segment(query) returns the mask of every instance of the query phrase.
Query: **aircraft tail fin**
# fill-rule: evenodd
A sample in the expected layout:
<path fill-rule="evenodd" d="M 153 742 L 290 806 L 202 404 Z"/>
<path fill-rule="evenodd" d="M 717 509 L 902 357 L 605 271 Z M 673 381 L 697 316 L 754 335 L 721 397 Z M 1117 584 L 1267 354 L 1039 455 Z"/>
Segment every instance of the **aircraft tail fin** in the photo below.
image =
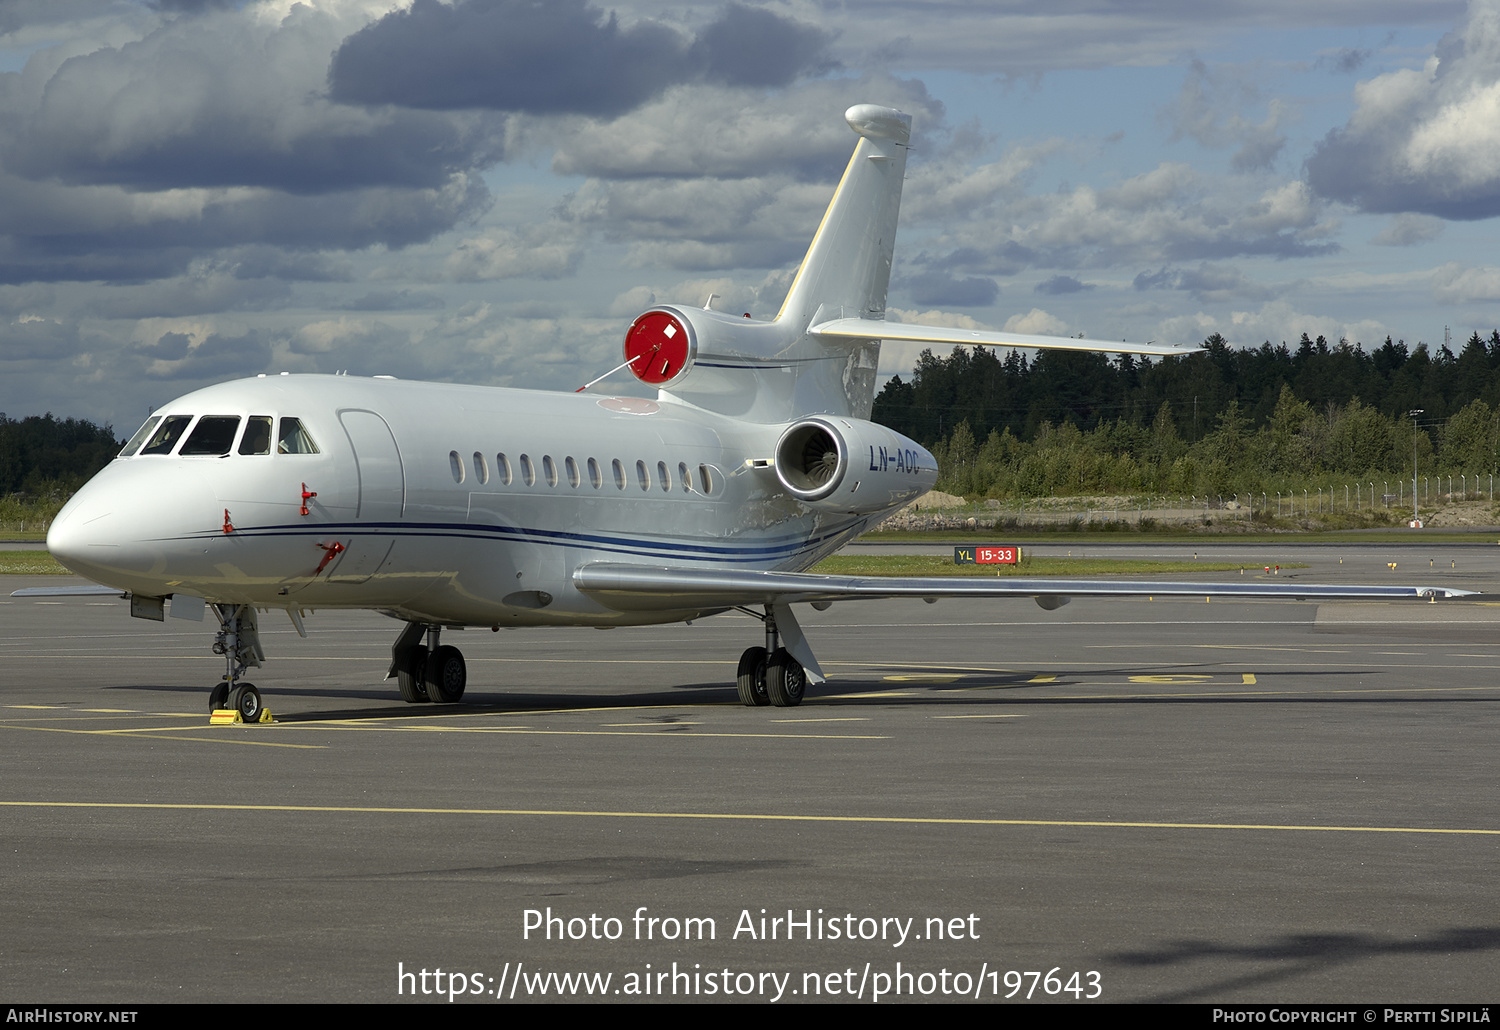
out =
<path fill-rule="evenodd" d="M 893 109 L 870 104 L 851 106 L 844 117 L 861 138 L 775 321 L 803 333 L 815 322 L 841 318 L 883 319 L 910 135 L 911 116 Z"/>

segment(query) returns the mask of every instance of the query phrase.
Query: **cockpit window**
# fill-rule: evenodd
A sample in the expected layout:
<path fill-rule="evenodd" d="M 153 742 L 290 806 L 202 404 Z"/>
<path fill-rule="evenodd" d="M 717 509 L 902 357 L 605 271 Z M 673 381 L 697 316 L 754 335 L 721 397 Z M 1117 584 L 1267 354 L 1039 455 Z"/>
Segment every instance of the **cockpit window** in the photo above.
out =
<path fill-rule="evenodd" d="M 278 454 L 319 454 L 316 444 L 297 418 L 283 417 L 280 421 L 280 427 L 278 441 Z"/>
<path fill-rule="evenodd" d="M 190 415 L 178 415 L 165 418 L 140 453 L 144 455 L 169 454 L 187 428 L 192 419 Z"/>
<path fill-rule="evenodd" d="M 161 416 L 152 415 L 143 424 L 129 440 L 125 446 L 119 453 L 119 457 L 128 457 L 134 454 L 141 445 L 147 438 L 157 423 L 161 420 Z"/>
<path fill-rule="evenodd" d="M 210 416 L 201 417 L 179 452 L 183 456 L 194 455 L 222 456 L 228 454 L 240 424 L 240 418 L 236 416 Z"/>
<path fill-rule="evenodd" d="M 266 455 L 270 453 L 271 430 L 272 420 L 271 416 L 250 416 L 237 452 L 242 455 Z"/>

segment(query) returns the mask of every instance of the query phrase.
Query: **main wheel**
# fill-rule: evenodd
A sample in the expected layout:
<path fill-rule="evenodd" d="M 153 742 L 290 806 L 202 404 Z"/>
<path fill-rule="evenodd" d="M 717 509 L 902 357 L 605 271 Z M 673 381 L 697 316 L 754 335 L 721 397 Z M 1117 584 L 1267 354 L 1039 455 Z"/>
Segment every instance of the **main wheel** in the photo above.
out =
<path fill-rule="evenodd" d="M 455 646 L 443 645 L 437 648 L 427 660 L 424 681 L 427 697 L 437 703 L 453 703 L 462 700 L 466 685 L 466 666 L 462 654 Z"/>
<path fill-rule="evenodd" d="M 402 699 L 408 703 L 427 703 L 429 699 L 424 683 L 428 652 L 424 645 L 415 645 L 404 650 L 397 662 L 397 680 Z"/>
<path fill-rule="evenodd" d="M 226 708 L 229 694 L 229 689 L 227 681 L 221 681 L 210 691 L 209 706 L 211 713 Z"/>
<path fill-rule="evenodd" d="M 237 711 L 243 721 L 247 723 L 252 723 L 258 720 L 263 709 L 263 702 L 258 690 L 254 685 L 246 683 L 240 683 L 230 693 L 228 700 L 229 707 Z"/>
<path fill-rule="evenodd" d="M 766 705 L 770 702 L 767 690 L 767 653 L 765 648 L 757 646 L 747 649 L 740 658 L 737 676 L 737 687 L 740 700 L 744 705 L 753 707 Z"/>
<path fill-rule="evenodd" d="M 806 681 L 805 669 L 783 648 L 778 648 L 769 660 L 766 667 L 765 682 L 766 692 L 772 705 L 783 707 L 797 706 L 802 702 Z"/>

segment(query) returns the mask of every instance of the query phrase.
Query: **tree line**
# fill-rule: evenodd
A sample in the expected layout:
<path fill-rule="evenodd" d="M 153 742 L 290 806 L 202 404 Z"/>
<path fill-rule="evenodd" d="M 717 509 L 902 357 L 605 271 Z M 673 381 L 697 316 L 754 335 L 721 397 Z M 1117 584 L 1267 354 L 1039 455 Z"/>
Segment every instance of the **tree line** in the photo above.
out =
<path fill-rule="evenodd" d="M 923 352 L 908 382 L 896 376 L 877 396 L 872 418 L 925 444 L 940 461 L 939 489 L 968 496 L 1012 498 L 1091 493 L 1175 493 L 1205 496 L 1328 485 L 1331 479 L 1397 479 L 1412 476 L 1414 458 L 1419 475 L 1496 473 L 1500 464 L 1500 329 L 1486 339 L 1474 332 L 1459 354 L 1389 339 L 1369 353 L 1359 343 L 1302 337 L 1297 345 L 1234 349 L 1216 333 L 1197 354 L 1155 360 L 1081 352 L 1044 351 L 1032 360 L 1014 350 L 1002 356 L 984 348 L 958 349 L 947 359 Z"/>
<path fill-rule="evenodd" d="M 114 457 L 123 444 L 115 438 L 112 427 L 74 418 L 58 419 L 50 413 L 16 420 L 0 412 L 0 498 L 16 495 L 39 499 L 64 496 L 75 491 Z"/>

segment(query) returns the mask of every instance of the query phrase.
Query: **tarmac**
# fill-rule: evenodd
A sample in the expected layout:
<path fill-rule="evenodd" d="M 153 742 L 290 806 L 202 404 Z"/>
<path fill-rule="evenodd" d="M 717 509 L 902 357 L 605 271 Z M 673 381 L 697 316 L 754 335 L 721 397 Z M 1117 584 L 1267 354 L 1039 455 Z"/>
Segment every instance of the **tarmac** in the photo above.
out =
<path fill-rule="evenodd" d="M 254 674 L 276 723 L 210 727 L 205 696 L 223 668 L 209 650 L 213 623 L 132 621 L 125 602 L 102 597 L 11 599 L 13 588 L 68 582 L 58 577 L 1 577 L 0 598 L 0 994 L 13 1003 L 338 1002 L 450 1004 L 537 1001 L 1046 1001 L 1053 1002 L 1493 1002 L 1500 941 L 1500 796 L 1494 750 L 1500 731 L 1500 596 L 1430 605 L 1081 599 L 1050 613 L 1027 601 L 849 602 L 799 617 L 829 677 L 798 709 L 740 707 L 731 684 L 739 652 L 762 638 L 758 621 L 736 613 L 657 629 L 446 632 L 469 660 L 466 704 L 406 706 L 383 676 L 398 624 L 373 613 L 316 612 L 303 641 L 284 617 L 261 616 L 268 663 Z M 1308 562 L 1281 575 L 1316 582 L 1424 582 L 1500 593 L 1500 545 L 1271 547 L 1221 545 L 1253 566 Z M 1193 546 L 1146 545 L 1153 555 L 1191 559 Z"/>

